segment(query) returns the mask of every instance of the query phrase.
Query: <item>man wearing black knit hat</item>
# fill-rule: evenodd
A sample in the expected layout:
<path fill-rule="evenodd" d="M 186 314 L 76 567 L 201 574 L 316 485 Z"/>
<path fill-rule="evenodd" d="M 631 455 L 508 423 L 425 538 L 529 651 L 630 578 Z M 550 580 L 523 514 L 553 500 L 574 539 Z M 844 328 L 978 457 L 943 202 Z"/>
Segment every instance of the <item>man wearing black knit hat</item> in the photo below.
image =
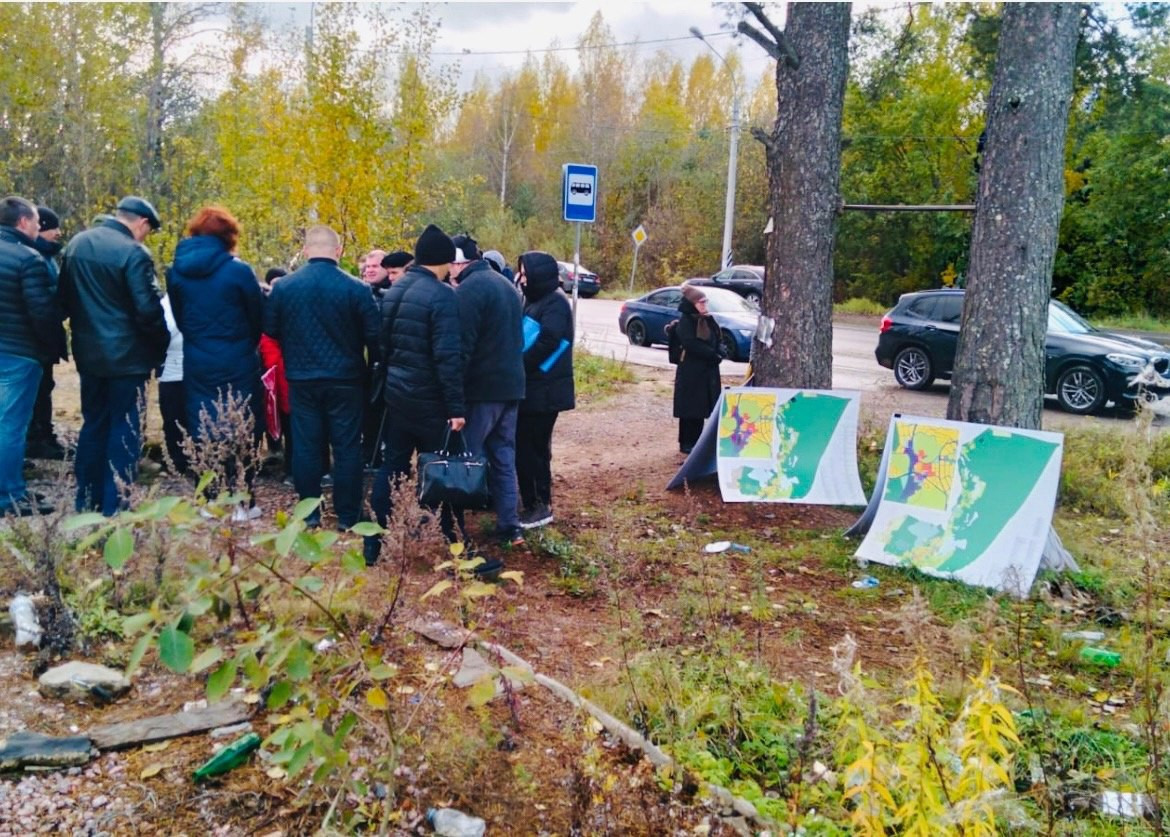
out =
<path fill-rule="evenodd" d="M 65 448 L 55 436 L 52 419 L 52 391 L 55 386 L 53 368 L 57 360 L 66 360 L 65 341 L 60 341 L 62 350 L 58 358 L 43 363 L 41 378 L 26 439 L 26 456 L 33 459 L 63 460 L 66 455 Z M 39 235 L 31 244 L 44 258 L 55 295 L 57 289 L 59 270 L 56 258 L 64 246 L 60 240 L 62 233 L 59 216 L 51 208 L 42 205 L 37 207 L 39 218 Z"/>
<path fill-rule="evenodd" d="M 453 289 L 444 284 L 456 255 L 451 238 L 435 225 L 428 225 L 416 243 L 413 263 L 391 287 L 384 297 L 381 351 L 387 369 L 384 390 L 387 412 L 383 435 L 384 458 L 371 492 L 371 506 L 380 524 L 385 526 L 390 510 L 390 484 L 408 474 L 414 452 L 440 450 L 447 430 L 461 431 L 465 425 L 464 368 L 458 305 Z M 459 539 L 462 528 L 462 513 L 443 505 L 439 517 L 444 534 L 451 543 Z M 377 562 L 382 541 L 377 537 L 367 537 L 363 547 L 368 565 Z"/>

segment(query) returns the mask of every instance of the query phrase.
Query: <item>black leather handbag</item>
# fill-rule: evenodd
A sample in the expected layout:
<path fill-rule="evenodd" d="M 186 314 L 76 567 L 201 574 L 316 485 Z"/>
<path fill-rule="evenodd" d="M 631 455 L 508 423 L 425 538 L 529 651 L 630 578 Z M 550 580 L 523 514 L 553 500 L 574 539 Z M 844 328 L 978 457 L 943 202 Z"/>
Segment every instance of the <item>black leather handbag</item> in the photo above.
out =
<path fill-rule="evenodd" d="M 436 507 L 443 503 L 467 509 L 486 509 L 491 507 L 491 495 L 488 483 L 489 465 L 485 457 L 468 452 L 460 432 L 455 433 L 461 452 L 451 452 L 452 431 L 448 428 L 441 450 L 418 455 L 418 482 L 420 503 L 425 506 Z"/>

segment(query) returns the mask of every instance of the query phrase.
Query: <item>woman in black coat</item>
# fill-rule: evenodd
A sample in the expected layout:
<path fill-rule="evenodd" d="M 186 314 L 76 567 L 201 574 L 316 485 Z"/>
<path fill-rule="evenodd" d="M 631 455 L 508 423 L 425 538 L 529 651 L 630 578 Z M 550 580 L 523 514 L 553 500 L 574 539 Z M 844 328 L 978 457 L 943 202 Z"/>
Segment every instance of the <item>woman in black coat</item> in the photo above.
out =
<path fill-rule="evenodd" d="M 551 437 L 558 414 L 575 406 L 572 354 L 574 337 L 572 309 L 561 287 L 557 262 L 549 253 L 531 250 L 520 257 L 517 277 L 525 298 L 524 316 L 526 331 L 524 358 L 526 377 L 526 395 L 519 408 L 516 433 L 516 465 L 522 509 L 519 520 L 522 528 L 530 529 L 546 525 L 553 520 L 551 490 Z"/>
<path fill-rule="evenodd" d="M 680 318 L 675 328 L 682 352 L 676 371 L 673 405 L 673 415 L 680 420 L 678 439 L 681 452 L 690 453 L 701 434 L 703 426 L 719 398 L 721 387 L 719 365 L 723 357 L 720 350 L 720 328 L 707 310 L 707 297 L 698 287 L 688 285 L 683 288 L 684 299 L 679 307 Z"/>

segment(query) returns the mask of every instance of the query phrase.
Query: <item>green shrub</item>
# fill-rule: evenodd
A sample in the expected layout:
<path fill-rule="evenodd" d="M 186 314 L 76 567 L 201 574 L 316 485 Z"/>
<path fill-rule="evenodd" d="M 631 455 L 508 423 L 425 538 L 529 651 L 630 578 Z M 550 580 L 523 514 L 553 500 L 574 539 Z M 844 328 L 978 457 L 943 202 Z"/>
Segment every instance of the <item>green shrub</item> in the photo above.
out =
<path fill-rule="evenodd" d="M 890 307 L 866 298 L 860 298 L 854 297 L 839 303 L 834 303 L 834 314 L 847 314 L 871 316 L 882 316 Z"/>
<path fill-rule="evenodd" d="M 615 393 L 623 386 L 635 381 L 636 377 L 627 363 L 576 349 L 573 356 L 575 389 L 577 397 L 582 399 L 601 398 Z"/>

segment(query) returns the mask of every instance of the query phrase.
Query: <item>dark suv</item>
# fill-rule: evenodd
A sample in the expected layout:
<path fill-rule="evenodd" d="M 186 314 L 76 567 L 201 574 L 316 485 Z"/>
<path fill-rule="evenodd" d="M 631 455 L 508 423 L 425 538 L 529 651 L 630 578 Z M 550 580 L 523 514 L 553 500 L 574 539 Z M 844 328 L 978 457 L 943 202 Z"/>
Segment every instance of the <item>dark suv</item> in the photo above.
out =
<path fill-rule="evenodd" d="M 700 277 L 688 279 L 686 284 L 719 287 L 733 291 L 758 307 L 762 298 L 764 279 L 764 270 L 763 266 L 745 265 L 735 265 L 708 277 Z"/>
<path fill-rule="evenodd" d="M 1170 348 L 1143 339 L 1098 330 L 1061 302 L 1050 300 L 1046 341 L 1045 393 L 1055 395 L 1061 407 L 1071 413 L 1086 414 L 1100 411 L 1109 400 L 1119 405 L 1130 404 L 1138 395 L 1137 388 L 1129 384 L 1133 377 L 1152 363 L 1163 376 L 1170 367 Z M 963 290 L 931 290 L 901 295 L 897 304 L 882 318 L 878 345 L 875 354 L 880 365 L 893 370 L 896 382 L 909 389 L 922 390 L 939 377 L 950 379 L 956 351 L 964 296 Z M 1170 389 L 1146 389 L 1152 396 L 1170 395 Z"/>

